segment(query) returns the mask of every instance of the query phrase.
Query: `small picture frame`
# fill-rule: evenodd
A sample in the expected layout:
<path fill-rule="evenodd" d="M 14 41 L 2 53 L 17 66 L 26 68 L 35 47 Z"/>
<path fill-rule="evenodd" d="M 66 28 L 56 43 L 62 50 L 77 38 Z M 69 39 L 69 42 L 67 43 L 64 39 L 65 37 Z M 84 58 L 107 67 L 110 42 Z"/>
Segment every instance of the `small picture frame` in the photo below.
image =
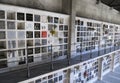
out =
<path fill-rule="evenodd" d="M 4 10 L 0 10 L 0 19 L 5 19 L 5 11 Z"/>
<path fill-rule="evenodd" d="M 59 23 L 59 18 L 58 17 L 54 17 L 54 23 Z"/>
<path fill-rule="evenodd" d="M 48 23 L 53 23 L 53 17 L 52 16 L 48 16 L 47 19 L 48 19 Z"/>
<path fill-rule="evenodd" d="M 60 18 L 59 21 L 60 24 L 64 24 L 64 18 Z"/>
<path fill-rule="evenodd" d="M 43 23 L 47 23 L 48 21 L 48 20 L 47 16 L 43 15 L 41 17 L 41 22 Z"/>

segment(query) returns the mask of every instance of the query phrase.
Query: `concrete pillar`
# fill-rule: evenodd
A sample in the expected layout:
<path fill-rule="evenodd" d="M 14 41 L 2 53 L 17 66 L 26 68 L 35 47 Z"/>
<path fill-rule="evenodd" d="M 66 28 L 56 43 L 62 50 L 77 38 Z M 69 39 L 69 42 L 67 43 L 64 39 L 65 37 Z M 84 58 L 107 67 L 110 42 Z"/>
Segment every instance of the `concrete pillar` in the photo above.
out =
<path fill-rule="evenodd" d="M 120 65 L 120 54 L 119 54 L 119 65 Z M 120 52 L 119 52 L 120 53 Z"/>
<path fill-rule="evenodd" d="M 115 54 L 112 54 L 111 57 L 111 71 L 114 72 L 114 59 L 115 61 L 114 57 L 115 59 Z"/>
<path fill-rule="evenodd" d="M 71 41 L 72 43 L 72 38 L 76 37 L 74 36 L 76 35 L 72 32 L 75 30 L 75 25 L 76 11 L 76 0 L 70 0 L 70 19 L 69 26 L 69 30 L 68 43 L 68 58 L 72 57 L 71 56 L 71 47 L 72 46 L 71 43 L 72 45 Z M 69 62 L 69 64 L 70 64 L 70 63 Z"/>
<path fill-rule="evenodd" d="M 62 8 L 63 7 L 62 9 L 64 13 L 66 13 L 70 14 L 69 28 L 68 35 L 68 56 L 67 57 L 68 61 L 68 65 L 70 65 L 71 51 L 71 46 L 72 40 L 76 40 L 71 38 L 75 38 L 75 33 L 73 33 L 75 29 L 75 24 L 76 10 L 76 0 L 62 0 L 62 6 L 63 4 Z"/>
<path fill-rule="evenodd" d="M 102 62 L 103 58 L 99 58 L 98 61 L 98 79 L 101 80 L 102 80 L 102 76 L 103 70 L 102 72 L 103 68 L 103 63 Z"/>
<path fill-rule="evenodd" d="M 75 28 L 75 24 L 76 12 L 76 0 L 62 0 L 62 6 L 63 4 L 62 8 L 63 7 L 62 9 L 64 13 L 69 14 L 70 14 L 69 28 L 68 35 L 68 56 L 67 57 L 68 61 L 68 65 L 70 65 L 71 51 L 71 42 L 73 37 L 74 39 L 75 35 L 73 32 Z M 67 82 L 65 83 L 70 83 L 70 71 L 72 70 L 68 69 L 67 72 Z"/>
<path fill-rule="evenodd" d="M 67 79 L 65 83 L 70 83 L 70 71 L 72 70 L 68 69 L 67 72 Z"/>

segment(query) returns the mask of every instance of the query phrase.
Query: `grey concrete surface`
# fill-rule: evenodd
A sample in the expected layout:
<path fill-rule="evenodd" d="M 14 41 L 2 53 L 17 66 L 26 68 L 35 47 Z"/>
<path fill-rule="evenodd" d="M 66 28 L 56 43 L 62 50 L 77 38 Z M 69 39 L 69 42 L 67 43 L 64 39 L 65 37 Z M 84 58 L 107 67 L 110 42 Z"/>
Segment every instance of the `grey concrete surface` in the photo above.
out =
<path fill-rule="evenodd" d="M 103 80 L 99 81 L 101 80 L 98 80 L 94 83 L 120 83 L 120 66 L 116 68 L 114 72 L 111 72 L 107 74 L 104 76 L 103 75 Z"/>
<path fill-rule="evenodd" d="M 100 4 L 96 4 L 96 0 L 76 0 L 76 15 L 79 16 L 87 18 L 89 18 L 97 20 L 105 21 L 107 22 L 120 24 L 120 13 L 117 11 L 113 9 L 109 9 L 111 8 L 101 3 Z M 0 0 L 0 4 L 1 3 L 7 4 L 20 6 L 32 8 L 45 10 L 50 11 L 62 13 L 70 14 L 70 0 Z"/>
<path fill-rule="evenodd" d="M 49 11 L 57 12 L 61 12 L 62 8 L 61 10 L 62 6 L 62 0 L 0 0 L 0 3 L 14 5 L 19 6 L 32 8 L 44 10 Z"/>
<path fill-rule="evenodd" d="M 96 0 L 77 0 L 76 9 L 77 13 L 77 17 L 78 16 L 94 19 L 104 21 L 112 23 L 116 23 L 120 24 L 120 18 L 119 20 L 120 16 L 119 12 L 113 9 L 109 9 L 111 8 L 101 3 L 100 4 L 96 4 Z"/>

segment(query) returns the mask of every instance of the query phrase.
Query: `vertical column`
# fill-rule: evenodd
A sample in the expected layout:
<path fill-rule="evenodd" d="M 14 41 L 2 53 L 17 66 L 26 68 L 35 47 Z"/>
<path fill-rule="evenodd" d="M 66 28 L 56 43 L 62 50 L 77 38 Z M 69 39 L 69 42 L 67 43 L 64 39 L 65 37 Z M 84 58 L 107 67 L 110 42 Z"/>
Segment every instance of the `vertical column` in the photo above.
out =
<path fill-rule="evenodd" d="M 63 4 L 62 12 L 65 13 L 70 14 L 69 25 L 68 39 L 68 56 L 67 57 L 68 61 L 68 65 L 70 65 L 71 49 L 71 44 L 74 43 L 75 37 L 75 24 L 76 10 L 76 0 L 62 0 L 62 6 Z"/>
<path fill-rule="evenodd" d="M 63 9 L 62 7 L 63 13 L 71 14 L 70 15 L 69 24 L 68 37 L 68 56 L 67 57 L 68 61 L 68 65 L 70 65 L 71 51 L 71 47 L 72 45 L 70 44 L 74 43 L 75 38 L 74 40 L 75 36 L 75 25 L 76 11 L 76 0 L 62 0 Z M 70 83 L 70 71 L 72 70 L 68 69 L 67 74 L 67 82 L 65 83 Z"/>
<path fill-rule="evenodd" d="M 111 56 L 111 71 L 114 72 L 114 62 L 115 58 L 114 60 L 115 55 L 114 52 Z"/>
<path fill-rule="evenodd" d="M 113 44 L 115 44 L 114 39 L 115 41 L 115 26 L 114 24 L 113 35 L 113 41 L 112 39 L 113 43 L 112 41 L 112 47 L 116 46 Z"/>
<path fill-rule="evenodd" d="M 102 37 L 103 39 L 103 23 L 101 23 L 100 36 L 100 41 L 99 50 L 103 49 L 102 45 L 104 44 L 102 43 L 103 41 Z M 102 56 L 104 51 L 102 51 L 104 50 L 100 51 L 100 56 L 101 54 L 102 52 Z"/>
<path fill-rule="evenodd" d="M 67 72 L 67 79 L 65 83 L 70 83 L 70 69 L 68 69 Z"/>
<path fill-rule="evenodd" d="M 120 65 L 120 54 L 119 55 L 119 67 Z M 120 51 L 118 52 L 120 53 Z"/>
<path fill-rule="evenodd" d="M 71 54 L 71 46 L 72 40 L 75 40 L 72 38 L 75 38 L 75 32 L 74 34 L 75 28 L 75 24 L 76 10 L 76 0 L 70 0 L 70 19 L 69 26 L 69 30 L 68 43 L 68 60 L 70 60 Z M 70 61 L 68 61 L 68 65 L 70 65 Z"/>
<path fill-rule="evenodd" d="M 99 58 L 98 61 L 98 79 L 101 80 L 102 80 L 102 75 L 103 71 L 101 70 L 103 70 L 103 66 L 102 62 L 103 58 Z"/>
<path fill-rule="evenodd" d="M 27 72 L 27 76 L 29 79 L 30 75 L 30 71 L 29 64 L 28 54 L 27 49 L 28 51 L 28 46 L 27 46 L 25 51 L 26 59 Z"/>
<path fill-rule="evenodd" d="M 52 51 L 53 47 L 51 43 L 51 70 L 55 69 L 54 68 L 53 63 L 53 49 Z"/>

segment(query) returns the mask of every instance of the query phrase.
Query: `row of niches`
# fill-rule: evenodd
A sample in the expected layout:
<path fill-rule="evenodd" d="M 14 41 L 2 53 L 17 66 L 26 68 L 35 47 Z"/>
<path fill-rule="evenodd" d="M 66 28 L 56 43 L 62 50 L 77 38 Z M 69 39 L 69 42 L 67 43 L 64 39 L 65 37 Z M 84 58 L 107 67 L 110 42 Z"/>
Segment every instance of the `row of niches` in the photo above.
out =
<path fill-rule="evenodd" d="M 115 36 L 119 36 L 120 34 L 120 33 L 115 33 Z"/>
<path fill-rule="evenodd" d="M 35 79 L 35 83 L 66 83 L 67 81 L 67 70 L 63 71 L 62 71 L 58 73 L 55 73 L 51 75 L 37 79 L 36 81 Z"/>
<path fill-rule="evenodd" d="M 90 37 L 78 37 L 76 38 L 76 42 L 96 42 L 100 41 L 99 38 L 100 37 L 92 37 L 88 36 Z"/>
<path fill-rule="evenodd" d="M 85 47 L 90 46 L 98 46 L 99 45 L 99 41 L 91 42 L 93 41 L 86 41 L 88 42 L 84 41 L 82 43 L 81 41 L 78 45 L 77 43 L 78 47 L 80 45 L 84 47 L 87 46 Z"/>
<path fill-rule="evenodd" d="M 77 45 L 76 49 L 77 54 L 78 53 L 88 51 L 95 50 L 96 48 L 96 46 L 92 45 L 94 46 L 85 46 L 87 47 L 83 46 L 79 47 Z"/>
<path fill-rule="evenodd" d="M 110 25 L 110 26 L 106 24 L 103 24 L 103 29 L 108 28 L 108 29 L 111 28 L 111 30 L 114 26 L 115 25 Z M 118 29 L 118 27 L 115 28 Z"/>
<path fill-rule="evenodd" d="M 114 36 L 103 36 L 102 39 L 105 40 L 112 40 Z"/>
<path fill-rule="evenodd" d="M 102 36 L 108 36 L 106 35 L 110 36 L 108 35 L 113 35 L 114 32 L 110 32 L 109 30 L 104 30 L 102 34 L 104 35 Z"/>
<path fill-rule="evenodd" d="M 76 41 L 79 42 L 79 45 L 86 46 L 98 45 L 99 43 L 99 41 L 82 41 L 82 42 L 79 40 Z"/>
<path fill-rule="evenodd" d="M 113 45 L 110 43 L 105 44 L 107 43 L 105 43 L 100 45 L 99 44 L 100 48 L 105 48 Z"/>
<path fill-rule="evenodd" d="M 119 42 L 120 41 L 120 37 L 115 37 L 114 41 L 117 42 Z"/>
<path fill-rule="evenodd" d="M 117 46 L 119 45 L 114 43 L 113 45 L 113 41 L 108 41 L 110 42 L 106 42 L 102 44 L 104 47 L 114 46 L 112 45 Z"/>
<path fill-rule="evenodd" d="M 47 57 L 51 55 L 51 48 L 47 47 L 49 48 L 45 47 L 38 47 L 33 49 L 31 48 L 27 49 L 27 53 L 28 55 L 35 54 L 42 54 L 42 58 L 43 58 Z M 67 55 L 67 50 L 65 48 L 64 50 L 54 51 L 52 51 L 53 57 L 54 58 L 56 58 L 58 56 L 59 57 L 60 56 Z M 25 57 L 24 50 L 21 55 L 21 53 L 20 52 L 19 56 L 23 56 L 24 55 Z"/>
<path fill-rule="evenodd" d="M 50 41 L 46 39 L 35 39 L 34 41 L 32 40 L 25 40 L 27 41 L 23 40 L 19 40 L 15 41 L 17 40 L 5 41 L 0 41 L 0 49 L 7 49 L 7 45 L 8 45 L 8 49 L 14 48 L 18 48 L 16 47 L 21 48 L 25 48 L 27 45 L 27 47 L 31 47 L 36 46 L 34 47 L 41 46 L 45 46 L 50 44 Z M 61 38 L 61 41 L 60 39 L 59 44 L 63 44 L 68 43 L 68 38 Z M 60 46 L 58 46 L 58 47 L 62 47 Z M 67 47 L 66 46 L 66 48 L 67 48 Z M 56 47 L 57 47 L 57 46 L 56 46 Z"/>
<path fill-rule="evenodd" d="M 80 42 L 79 40 L 80 43 L 78 44 L 84 47 L 87 46 L 94 46 L 99 44 L 99 41 L 92 41 L 94 42 L 90 41 L 84 41 Z M 83 42 L 83 43 L 82 44 L 82 42 Z"/>
<path fill-rule="evenodd" d="M 89 27 L 99 27 L 100 29 L 101 25 L 100 23 L 87 22 L 86 21 L 86 25 Z M 85 24 L 85 22 L 80 20 L 76 20 L 75 22 L 75 26 L 76 25 L 84 26 Z"/>
<path fill-rule="evenodd" d="M 118 37 L 115 37 L 114 42 L 114 43 L 118 43 L 119 40 L 120 42 L 120 37 L 116 38 Z"/>
<path fill-rule="evenodd" d="M 85 27 L 77 26 L 77 31 L 93 31 L 100 32 L 100 28 L 89 27 Z"/>
<path fill-rule="evenodd" d="M 119 34 L 120 28 L 117 26 L 115 26 L 115 32 L 118 32 Z"/>
<path fill-rule="evenodd" d="M 114 40 L 112 39 L 116 36 L 111 35 L 109 36 L 104 36 L 101 38 L 105 41 L 108 40 Z"/>
<path fill-rule="evenodd" d="M 45 56 L 42 57 L 48 57 L 46 56 L 48 54 L 48 56 L 51 55 L 51 47 L 38 47 L 36 48 L 32 49 L 34 48 L 28 48 L 27 53 L 28 55 L 37 54 L 43 53 L 46 54 Z M 67 51 L 66 47 L 64 48 L 64 47 L 59 50 L 57 51 L 52 51 L 53 56 L 54 58 L 58 56 L 67 55 Z"/>
<path fill-rule="evenodd" d="M 84 80 L 89 81 L 94 78 L 98 75 L 98 61 L 91 61 L 87 63 L 85 63 L 82 65 L 79 66 L 81 67 L 77 66 L 73 68 L 75 69 L 71 69 L 71 74 L 70 74 L 72 78 L 71 81 L 72 83 L 84 83 Z M 73 81 L 74 82 L 72 82 L 72 81 Z"/>
<path fill-rule="evenodd" d="M 4 60 L 0 61 L 0 68 L 4 68 L 7 67 L 7 60 Z"/>
<path fill-rule="evenodd" d="M 105 24 L 103 26 L 103 35 L 109 34 L 108 35 L 112 33 L 113 33 L 114 29 L 114 27 L 112 26 L 107 27 L 109 26 Z"/>
<path fill-rule="evenodd" d="M 48 23 L 55 23 L 64 24 L 64 18 L 54 17 L 50 16 L 46 16 L 36 15 L 35 13 L 35 15 L 28 13 L 25 14 L 25 13 L 16 12 L 18 13 L 10 11 L 9 11 L 6 12 L 7 14 L 6 18 L 9 20 L 17 20 L 15 19 L 20 20 L 26 21 L 24 20 L 29 21 L 41 22 Z M 5 11 L 1 10 L 0 11 L 0 19 L 5 19 Z M 17 18 L 16 16 L 17 13 Z"/>
<path fill-rule="evenodd" d="M 43 54 L 43 53 L 47 55 L 47 54 L 50 55 L 51 55 L 51 49 L 54 49 L 54 47 L 51 48 L 50 46 L 46 47 L 39 47 L 31 48 L 27 48 L 27 52 L 28 55 L 37 54 Z M 14 55 L 13 53 L 12 58 L 17 56 L 18 57 L 25 56 L 26 51 L 25 53 L 26 49 L 26 48 L 22 48 L 24 49 L 17 50 L 11 51 L 13 50 L 9 51 L 0 51 L 0 59 L 4 59 L 7 58 L 7 54 L 9 58 L 10 58 L 9 54 L 14 52 L 16 54 L 17 51 L 18 53 L 18 55 Z M 59 45 L 59 50 L 57 51 L 52 51 L 53 57 L 56 58 L 58 56 L 67 55 L 67 45 L 61 45 L 60 47 Z M 44 57 L 46 57 L 45 55 Z"/>
<path fill-rule="evenodd" d="M 98 61 L 95 61 L 87 63 L 92 66 L 90 68 L 89 65 L 87 69 L 86 70 L 86 76 L 87 74 L 86 78 L 87 76 L 87 81 L 91 80 L 91 79 L 96 77 L 98 74 Z M 84 74 L 85 76 L 85 73 Z"/>
<path fill-rule="evenodd" d="M 11 67 L 11 63 L 7 63 L 9 62 L 7 60 L 3 60 L 1 61 L 0 62 L 0 68 L 2 68 Z M 26 64 L 26 57 L 20 57 L 20 60 L 16 60 L 18 61 L 14 63 L 16 63 L 16 67 L 18 65 Z M 28 62 L 30 63 L 34 61 L 33 56 L 28 56 Z M 14 54 L 14 53 L 15 52 L 11 53 Z M 15 65 L 14 64 L 14 66 L 15 66 Z M 12 67 L 13 67 L 13 66 L 12 65 Z"/>
<path fill-rule="evenodd" d="M 101 44 L 104 45 L 106 46 L 104 47 L 112 46 L 114 46 L 112 45 L 116 43 L 113 43 L 113 40 L 104 40 L 106 41 L 102 41 Z"/>
<path fill-rule="evenodd" d="M 26 50 L 24 49 L 22 50 L 15 51 L 11 51 L 5 52 L 7 51 L 1 52 L 0 53 L 0 59 L 4 59 L 4 60 L 0 61 L 0 68 L 10 67 L 12 65 L 8 65 L 12 63 L 7 62 L 7 60 L 5 60 L 7 58 L 11 58 L 15 57 L 13 58 L 17 57 L 18 60 L 16 60 L 16 64 L 19 65 L 26 64 L 26 59 L 25 52 Z M 29 54 L 28 58 L 28 62 L 31 63 L 32 62 L 36 62 L 36 58 L 37 58 L 37 60 L 41 61 L 42 60 L 46 58 L 46 57 L 50 57 L 50 54 L 52 53 L 43 53 L 41 52 L 45 49 L 43 48 L 35 48 L 34 50 L 30 49 L 27 50 L 27 51 L 28 53 L 26 54 Z M 57 58 L 61 56 L 66 56 L 67 55 L 67 51 L 64 50 L 64 51 L 53 52 L 53 59 Z M 36 57 L 36 56 L 30 56 L 33 55 L 34 52 L 36 53 L 34 55 L 39 55 L 37 54 L 41 55 Z M 18 56 L 15 55 L 16 53 L 17 55 Z"/>
<path fill-rule="evenodd" d="M 100 32 L 100 24 L 95 23 L 95 24 L 91 22 L 87 22 L 87 27 L 85 27 L 77 26 L 77 31 L 96 31 Z M 112 28 L 115 26 L 110 25 L 109 28 L 107 24 L 103 24 L 103 31 L 106 35 L 108 32 L 113 32 L 114 29 Z M 118 27 L 116 27 L 115 29 L 117 32 L 118 28 Z M 83 20 L 79 25 L 81 25 L 82 22 L 82 26 L 83 24 Z M 93 28 L 93 26 L 94 26 L 94 27 Z M 97 27 L 97 28 L 96 29 L 96 27 Z"/>
<path fill-rule="evenodd" d="M 78 37 L 76 40 L 76 42 L 94 42 L 94 43 L 99 41 L 99 38 L 97 37 L 92 37 L 80 38 Z M 94 40 L 94 38 L 95 38 L 95 39 Z"/>
<path fill-rule="evenodd" d="M 4 59 L 7 58 L 7 52 L 5 51 L 0 51 L 0 59 Z"/>
<path fill-rule="evenodd" d="M 103 58 L 103 72 L 109 69 L 110 67 L 111 61 L 111 57 L 112 56 L 108 55 L 104 57 Z"/>
<path fill-rule="evenodd" d="M 114 63 L 115 65 L 119 63 L 120 61 L 119 60 L 120 58 L 119 57 L 120 55 L 118 54 L 119 55 L 115 55 L 115 62 Z"/>
<path fill-rule="evenodd" d="M 84 47 L 95 46 L 99 43 L 97 42 L 86 42 L 78 44 L 77 43 L 77 48 L 82 47 Z"/>
<path fill-rule="evenodd" d="M 47 29 L 47 26 L 43 26 L 39 23 L 27 22 L 28 23 L 22 22 L 17 22 L 17 26 L 17 30 L 26 30 L 24 29 L 29 30 L 38 30 Z M 62 31 L 67 30 L 68 30 L 68 25 L 58 25 L 60 26 L 53 24 L 48 24 L 48 30 L 50 30 L 60 28 L 58 30 Z M 14 21 L 7 21 L 7 28 L 8 30 L 11 29 L 13 30 L 16 29 L 15 25 L 16 27 L 16 25 Z M 0 21 L 0 29 L 6 29 L 5 26 L 5 21 Z M 46 23 L 46 25 L 47 25 L 47 24 Z"/>
<path fill-rule="evenodd" d="M 79 65 L 81 66 L 80 67 L 78 66 L 75 67 L 70 69 L 70 76 L 71 80 L 70 78 L 70 83 L 84 83 L 85 78 L 87 81 L 88 81 L 97 76 L 98 69 L 96 68 L 98 68 L 97 64 L 90 67 L 86 66 L 85 67 L 86 68 L 88 69 L 83 69 L 83 70 L 80 68 L 84 68 L 84 66 Z M 67 81 L 67 76 L 68 70 L 64 70 L 64 71 L 57 73 L 52 74 L 38 79 L 34 82 L 37 83 L 54 83 L 52 82 L 56 83 L 60 82 L 61 83 L 66 83 Z M 89 64 L 92 65 L 92 64 L 93 63 Z M 97 63 L 96 61 L 95 63 Z"/>
<path fill-rule="evenodd" d="M 82 36 L 92 36 L 96 37 L 97 36 L 101 36 L 101 34 L 97 32 L 77 32 L 77 37 Z"/>
<path fill-rule="evenodd" d="M 39 32 L 41 31 L 35 31 L 34 34 L 34 38 L 47 38 L 48 36 L 48 38 L 54 35 L 50 32 L 44 31 Z M 63 38 L 68 37 L 68 32 L 55 32 L 55 37 L 60 38 L 58 37 Z M 26 38 L 33 38 L 33 32 L 31 31 L 27 31 L 26 34 Z"/>
<path fill-rule="evenodd" d="M 53 34 L 48 31 L 49 32 L 45 31 L 6 31 L 8 32 L 4 31 L 0 31 L 0 39 L 6 39 L 7 37 L 8 40 L 12 39 L 19 39 L 32 38 L 47 38 L 53 36 Z M 54 36 L 58 38 L 64 38 L 68 37 L 68 32 L 56 32 Z M 18 38 L 16 38 L 16 37 L 17 37 Z"/>
<path fill-rule="evenodd" d="M 49 48 L 47 49 L 44 47 L 40 47 L 42 48 L 36 47 L 38 48 L 32 49 L 33 48 L 27 49 L 27 53 L 29 56 L 30 57 L 31 55 L 32 59 L 34 59 L 35 61 L 36 58 L 40 60 L 38 61 L 46 59 L 51 57 L 51 52 Z M 52 52 L 53 59 L 57 58 L 61 56 L 66 56 L 67 54 L 67 50 L 63 50 L 65 51 L 62 50 L 60 51 L 58 51 L 54 52 L 56 51 Z M 21 51 L 22 50 L 18 51 L 19 59 L 22 55 L 22 57 L 25 56 L 25 48 L 23 52 L 23 50 Z M 32 62 L 36 62 L 34 61 L 32 60 Z M 35 56 L 38 55 L 40 56 Z M 34 53 L 34 57 L 33 55 Z"/>
<path fill-rule="evenodd" d="M 112 42 L 107 43 L 103 44 L 105 47 L 113 46 Z"/>
<path fill-rule="evenodd" d="M 6 35 L 7 36 L 8 39 L 16 39 L 16 32 L 14 31 L 8 31 L 7 34 L 6 33 L 6 31 L 0 31 L 0 39 L 6 39 Z M 22 35 L 24 36 L 23 33 Z"/>

